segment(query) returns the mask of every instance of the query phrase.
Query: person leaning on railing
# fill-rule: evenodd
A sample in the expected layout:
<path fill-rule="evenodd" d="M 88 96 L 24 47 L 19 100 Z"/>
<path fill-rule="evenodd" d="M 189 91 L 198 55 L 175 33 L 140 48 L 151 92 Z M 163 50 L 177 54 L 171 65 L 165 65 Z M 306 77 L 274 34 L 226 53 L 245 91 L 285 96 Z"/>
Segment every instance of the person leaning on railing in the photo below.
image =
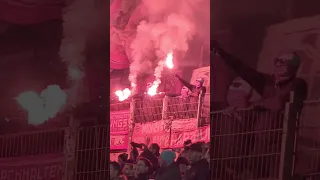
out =
<path fill-rule="evenodd" d="M 211 140 L 214 145 L 212 148 L 212 157 L 214 160 L 214 164 L 216 168 L 213 173 L 214 179 L 229 179 L 241 175 L 246 167 L 244 165 L 248 161 L 244 158 L 251 150 L 251 144 L 248 139 L 252 138 L 251 133 L 253 131 L 252 124 L 254 124 L 254 118 L 251 117 L 251 111 L 244 111 L 244 109 L 248 109 L 250 105 L 250 99 L 252 95 L 252 87 L 240 77 L 236 77 L 229 86 L 226 99 L 228 104 L 226 108 L 222 111 L 213 113 L 212 116 L 211 126 L 213 139 Z"/>
<path fill-rule="evenodd" d="M 196 85 L 191 84 L 185 80 L 180 77 L 180 76 L 176 74 L 175 76 L 182 84 L 188 88 L 191 92 L 189 95 L 190 96 L 190 100 L 188 110 L 188 114 L 189 118 L 195 118 L 197 114 L 198 102 L 199 99 L 198 98 L 201 93 L 202 98 L 203 96 L 204 98 L 206 91 L 206 87 L 202 85 L 204 85 L 204 80 L 205 79 L 201 78 L 196 79 L 195 84 Z"/>
<path fill-rule="evenodd" d="M 252 151 L 251 151 L 250 155 L 258 155 L 279 153 L 280 141 L 276 141 L 281 135 L 281 131 L 276 131 L 274 130 L 282 128 L 282 122 L 283 118 L 281 117 L 279 112 L 283 111 L 285 107 L 285 103 L 290 100 L 290 92 L 294 91 L 294 108 L 299 115 L 301 111 L 303 103 L 307 96 L 307 84 L 303 79 L 295 77 L 300 65 L 300 58 L 298 54 L 294 52 L 281 53 L 279 56 L 274 59 L 274 72 L 270 74 L 259 72 L 254 69 L 249 67 L 239 60 L 219 47 L 218 43 L 212 43 L 213 47 L 212 52 L 219 57 L 244 80 L 261 96 L 261 100 L 250 105 L 255 111 L 254 131 L 268 130 L 270 133 L 259 133 L 255 134 Z M 276 158 L 272 156 L 265 158 L 259 162 L 253 162 L 248 164 L 255 164 L 250 168 L 255 177 L 264 177 L 277 176 L 276 168 L 270 166 L 276 166 L 278 162 L 274 162 Z M 251 158 L 257 161 L 258 159 Z"/>
<path fill-rule="evenodd" d="M 180 94 L 176 93 L 166 93 L 166 96 L 170 97 L 168 103 L 168 109 L 167 114 L 175 119 L 183 119 L 187 117 L 188 115 L 188 105 L 189 105 L 191 100 L 190 97 L 191 91 L 185 86 L 183 86 L 180 92 Z"/>

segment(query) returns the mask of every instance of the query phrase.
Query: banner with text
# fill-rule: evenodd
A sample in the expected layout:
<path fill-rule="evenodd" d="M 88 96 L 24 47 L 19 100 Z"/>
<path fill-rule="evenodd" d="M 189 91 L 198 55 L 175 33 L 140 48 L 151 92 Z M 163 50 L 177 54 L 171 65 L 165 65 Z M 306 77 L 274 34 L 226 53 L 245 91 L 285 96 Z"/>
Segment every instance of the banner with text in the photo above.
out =
<path fill-rule="evenodd" d="M 16 158 L 0 159 L 0 179 L 3 180 L 59 180 L 63 179 L 65 169 L 64 167 L 65 159 L 63 154 L 54 154 L 52 155 L 46 155 L 26 157 Z"/>
<path fill-rule="evenodd" d="M 128 135 L 126 134 L 110 134 L 110 149 L 113 150 L 123 150 L 128 148 Z"/>
<path fill-rule="evenodd" d="M 162 148 L 168 148 L 170 145 L 170 133 L 163 132 L 165 133 L 157 133 L 146 135 L 138 134 L 134 134 L 133 138 L 132 136 L 132 141 L 138 143 L 146 143 L 146 138 L 149 137 L 150 139 L 150 144 L 152 143 L 156 143 Z"/>
<path fill-rule="evenodd" d="M 144 123 L 136 123 L 134 129 L 134 133 L 138 135 L 145 135 L 154 134 L 163 133 L 165 132 L 170 133 L 171 127 L 171 123 L 169 120 L 168 122 L 166 121 L 161 120 L 157 121 Z"/>
<path fill-rule="evenodd" d="M 210 127 L 208 126 L 206 127 L 199 128 L 197 129 L 192 131 L 184 132 L 173 132 L 171 133 L 170 148 L 176 148 L 183 147 L 183 145 L 186 140 L 190 140 L 193 142 L 203 141 L 208 142 L 210 141 Z"/>
<path fill-rule="evenodd" d="M 111 111 L 110 114 L 110 133 L 128 133 L 128 122 L 130 117 L 130 113 L 129 110 L 124 110 L 126 111 Z"/>
<path fill-rule="evenodd" d="M 169 147 L 170 143 L 170 123 L 163 121 L 158 121 L 154 122 L 151 122 L 142 124 L 136 123 L 135 126 L 132 141 L 138 143 L 145 143 L 147 137 L 150 137 L 150 143 L 158 143 L 161 148 L 165 148 Z"/>
<path fill-rule="evenodd" d="M 174 120 L 172 121 L 171 130 L 173 132 L 177 132 L 192 131 L 197 129 L 198 127 L 198 120 L 195 118 L 192 118 L 188 119 L 182 119 Z"/>

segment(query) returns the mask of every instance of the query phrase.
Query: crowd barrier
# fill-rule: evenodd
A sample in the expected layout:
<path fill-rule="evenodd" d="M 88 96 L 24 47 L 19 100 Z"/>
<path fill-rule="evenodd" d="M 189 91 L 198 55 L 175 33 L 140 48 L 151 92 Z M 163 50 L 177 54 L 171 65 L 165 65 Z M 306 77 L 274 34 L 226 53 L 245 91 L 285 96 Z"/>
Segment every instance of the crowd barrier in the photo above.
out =
<path fill-rule="evenodd" d="M 284 114 L 267 111 L 258 113 L 252 110 L 240 110 L 230 112 L 226 111 L 214 112 L 211 115 L 211 143 L 213 147 L 211 147 L 211 157 L 212 171 L 211 171 L 213 179 L 233 180 L 236 179 L 247 180 L 256 178 L 277 179 L 279 172 L 279 168 L 282 142 L 283 124 L 283 120 Z"/>
<path fill-rule="evenodd" d="M 320 101 L 309 101 L 304 103 L 304 107 L 301 115 L 298 121 L 295 120 L 296 114 L 290 106 L 288 105 L 284 112 L 280 113 L 276 113 L 267 111 L 241 110 L 234 112 L 225 111 L 211 112 L 211 140 L 213 145 L 211 148 L 211 167 L 212 177 L 220 178 L 224 176 L 224 180 L 239 179 L 255 180 L 262 179 L 273 179 L 282 180 L 298 178 L 310 180 L 318 180 L 320 176 L 320 141 L 319 137 L 320 131 Z M 1 179 L 8 180 L 12 179 L 13 166 L 16 166 L 18 173 L 22 169 L 17 166 L 23 166 L 24 170 L 30 168 L 30 172 L 52 169 L 52 172 L 60 172 L 56 179 L 62 179 L 60 176 L 70 173 L 65 166 L 72 161 L 76 164 L 73 166 L 68 166 L 73 172 L 72 179 L 76 180 L 93 179 L 108 179 L 108 158 L 107 149 L 110 148 L 107 140 L 109 135 L 109 127 L 105 126 L 97 126 L 93 127 L 85 127 L 77 129 L 74 141 L 74 157 L 68 155 L 72 150 L 70 143 L 66 143 L 72 140 L 69 128 L 6 135 L 0 136 L 0 163 Z M 37 157 L 45 158 L 40 161 L 36 161 Z"/>
<path fill-rule="evenodd" d="M 297 132 L 295 156 L 294 167 L 294 175 L 298 178 L 305 180 L 320 180 L 320 100 L 316 100 L 314 101 L 309 101 L 304 103 L 304 107 L 301 116 L 298 126 L 299 127 Z"/>
<path fill-rule="evenodd" d="M 64 178 L 66 161 L 65 154 L 66 146 L 65 142 L 66 140 L 65 136 L 68 129 L 54 129 L 56 130 L 51 130 L 5 135 L 0 136 L 0 180 L 12 180 L 47 179 L 59 180 Z"/>
<path fill-rule="evenodd" d="M 139 123 L 153 122 L 154 121 L 168 119 L 179 119 L 198 118 L 205 123 L 205 118 L 208 118 L 210 114 L 210 108 L 209 104 L 203 104 L 203 98 L 194 97 L 190 97 L 185 99 L 180 97 L 172 97 L 166 96 L 161 98 L 157 97 L 148 97 L 141 100 L 136 99 L 131 101 L 127 101 L 120 103 L 110 104 L 110 111 L 113 112 L 124 111 L 132 109 L 134 118 L 134 122 Z"/>
<path fill-rule="evenodd" d="M 136 100 L 134 103 L 134 121 L 137 123 L 142 123 L 151 122 L 159 120 L 172 119 L 180 119 L 197 118 L 198 113 L 200 113 L 202 106 L 199 107 L 199 97 L 190 97 L 185 99 L 178 97 L 169 97 L 167 96 L 163 98 L 152 98 L 140 100 Z"/>
<path fill-rule="evenodd" d="M 12 134 L 4 135 L 0 136 L 0 158 L 12 158 L 30 156 L 46 154 L 51 154 L 64 153 L 65 131 L 64 127 L 61 129 L 49 130 L 43 131 L 29 132 L 16 134 Z"/>
<path fill-rule="evenodd" d="M 299 117 L 297 111 L 293 106 L 293 102 L 287 104 L 285 109 L 282 113 L 277 113 L 269 111 L 258 111 L 250 109 L 230 112 L 231 111 L 220 111 L 211 113 L 210 128 L 211 126 L 211 140 L 213 147 L 211 147 L 211 174 L 214 179 L 233 180 L 233 179 L 270 180 L 289 180 L 293 179 L 302 180 L 316 180 L 320 179 L 320 112 L 320 101 L 305 101 L 302 111 Z"/>
<path fill-rule="evenodd" d="M 77 143 L 75 151 L 75 159 L 76 163 L 74 175 L 72 180 L 94 180 L 92 179 L 100 180 L 104 180 L 109 178 L 109 174 L 108 167 L 109 166 L 107 149 L 111 149 L 110 148 L 108 140 L 109 132 L 109 127 L 105 126 L 97 126 L 93 127 L 79 128 L 77 138 Z"/>

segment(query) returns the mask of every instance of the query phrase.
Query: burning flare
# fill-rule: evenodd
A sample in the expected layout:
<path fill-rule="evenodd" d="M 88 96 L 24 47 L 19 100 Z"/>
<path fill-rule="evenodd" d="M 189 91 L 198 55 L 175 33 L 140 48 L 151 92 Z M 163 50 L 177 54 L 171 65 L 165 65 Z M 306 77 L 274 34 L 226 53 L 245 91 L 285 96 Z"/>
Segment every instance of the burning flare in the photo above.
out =
<path fill-rule="evenodd" d="M 166 58 L 166 66 L 170 69 L 172 69 L 174 67 L 173 60 L 173 53 L 168 53 L 168 54 Z"/>
<path fill-rule="evenodd" d="M 172 69 L 174 67 L 173 62 L 173 53 L 168 53 L 166 59 L 161 61 L 159 61 L 158 65 L 155 69 L 154 75 L 155 77 L 155 81 L 154 81 L 152 86 L 148 89 L 148 95 L 153 96 L 157 94 L 157 89 L 161 83 L 161 79 L 162 73 L 164 67 L 164 63 L 169 69 Z"/>
<path fill-rule="evenodd" d="M 153 96 L 157 94 L 157 89 L 160 83 L 159 84 L 155 82 L 154 83 L 148 90 L 148 95 Z"/>
<path fill-rule="evenodd" d="M 131 94 L 131 91 L 127 88 L 123 89 L 125 90 L 118 90 L 114 93 L 118 96 L 119 101 L 123 101 L 129 98 Z"/>

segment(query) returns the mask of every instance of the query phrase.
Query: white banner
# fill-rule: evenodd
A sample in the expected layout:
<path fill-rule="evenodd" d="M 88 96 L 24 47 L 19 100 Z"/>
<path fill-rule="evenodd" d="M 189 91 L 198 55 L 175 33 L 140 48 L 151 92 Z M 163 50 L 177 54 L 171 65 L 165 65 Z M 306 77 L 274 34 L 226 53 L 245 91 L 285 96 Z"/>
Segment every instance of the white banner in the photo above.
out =
<path fill-rule="evenodd" d="M 196 118 L 192 118 L 188 119 L 183 119 L 173 120 L 172 122 L 171 131 L 174 132 L 180 132 L 191 131 L 196 130 L 198 126 L 198 122 Z"/>

